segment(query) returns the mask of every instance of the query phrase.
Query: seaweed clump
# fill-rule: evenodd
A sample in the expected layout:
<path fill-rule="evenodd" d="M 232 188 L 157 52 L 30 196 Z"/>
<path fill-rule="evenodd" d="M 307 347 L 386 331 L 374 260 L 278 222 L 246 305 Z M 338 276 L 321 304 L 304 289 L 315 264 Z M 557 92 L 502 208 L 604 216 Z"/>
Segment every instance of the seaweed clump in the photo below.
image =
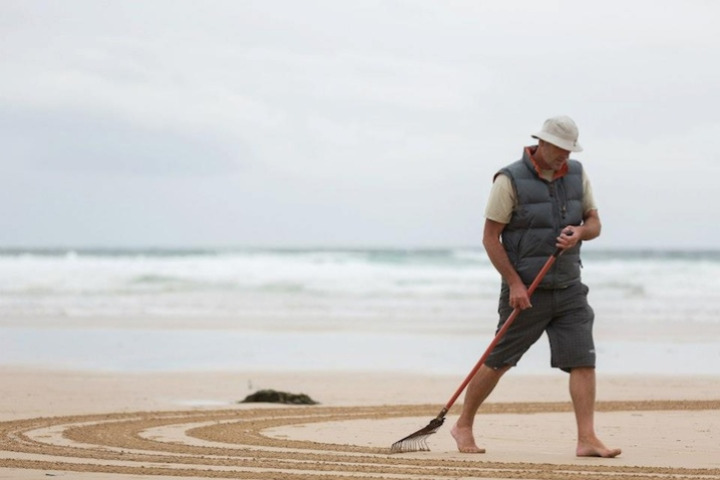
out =
<path fill-rule="evenodd" d="M 264 389 L 249 395 L 243 400 L 242 400 L 237 403 L 275 403 L 299 405 L 315 405 L 320 403 L 305 394 L 297 394 L 274 390 L 272 389 Z"/>

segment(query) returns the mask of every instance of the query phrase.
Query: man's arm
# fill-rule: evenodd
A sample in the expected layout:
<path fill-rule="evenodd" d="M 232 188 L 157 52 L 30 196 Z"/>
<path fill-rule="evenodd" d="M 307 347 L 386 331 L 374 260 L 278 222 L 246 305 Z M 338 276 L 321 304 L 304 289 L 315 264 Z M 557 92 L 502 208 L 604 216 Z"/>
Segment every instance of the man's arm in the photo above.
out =
<path fill-rule="evenodd" d="M 512 308 L 516 308 L 525 309 L 531 307 L 530 299 L 526 287 L 512 265 L 506 252 L 500 240 L 500 236 L 506 225 L 486 218 L 484 229 L 483 238 L 483 244 L 485 249 L 492 264 L 501 275 L 510 288 L 510 294 L 509 303 Z"/>

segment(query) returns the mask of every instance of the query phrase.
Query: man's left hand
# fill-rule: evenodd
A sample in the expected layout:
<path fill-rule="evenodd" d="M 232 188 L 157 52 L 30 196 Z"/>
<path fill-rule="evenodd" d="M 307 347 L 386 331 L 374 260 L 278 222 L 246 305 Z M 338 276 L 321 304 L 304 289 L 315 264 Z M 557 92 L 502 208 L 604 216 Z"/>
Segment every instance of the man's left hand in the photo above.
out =
<path fill-rule="evenodd" d="M 581 226 L 567 226 L 562 229 L 561 233 L 556 239 L 556 247 L 565 250 L 574 247 L 581 239 Z"/>

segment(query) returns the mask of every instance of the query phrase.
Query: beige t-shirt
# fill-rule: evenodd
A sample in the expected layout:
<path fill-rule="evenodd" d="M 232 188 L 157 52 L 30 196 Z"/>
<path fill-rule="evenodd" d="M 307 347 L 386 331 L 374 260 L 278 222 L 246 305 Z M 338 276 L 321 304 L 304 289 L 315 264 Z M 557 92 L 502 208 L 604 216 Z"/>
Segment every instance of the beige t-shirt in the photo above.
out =
<path fill-rule="evenodd" d="M 510 178 L 504 174 L 498 174 L 494 181 L 485 210 L 485 217 L 496 222 L 504 224 L 509 224 L 513 211 L 517 204 L 517 198 L 511 182 Z M 586 215 L 589 211 L 597 209 L 593 193 L 591 184 L 584 168 L 582 172 L 583 192 L 583 211 Z M 541 172 L 543 177 L 549 181 L 553 178 L 553 170 L 546 170 Z"/>

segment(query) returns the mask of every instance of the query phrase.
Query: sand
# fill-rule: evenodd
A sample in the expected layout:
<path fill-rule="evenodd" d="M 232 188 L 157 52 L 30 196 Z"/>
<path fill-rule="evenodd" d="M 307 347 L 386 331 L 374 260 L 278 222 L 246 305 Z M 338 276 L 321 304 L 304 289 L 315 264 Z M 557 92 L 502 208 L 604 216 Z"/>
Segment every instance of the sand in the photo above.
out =
<path fill-rule="evenodd" d="M 444 426 L 428 441 L 431 451 L 390 455 L 391 443 L 426 425 L 439 411 L 463 378 L 459 377 L 357 372 L 335 373 L 201 372 L 136 374 L 75 372 L 0 367 L 0 479 L 74 478 L 79 480 L 184 478 L 313 479 L 391 478 L 586 479 L 720 479 L 720 377 L 605 377 L 599 372 L 597 430 L 607 446 L 623 448 L 623 455 L 613 459 L 577 458 L 574 454 L 575 428 L 567 393 L 567 378 L 563 373 L 524 376 L 508 374 L 483 409 L 478 422 L 478 442 L 489 451 L 482 455 L 458 454 L 449 432 L 458 410 L 451 411 Z M 322 403 L 316 406 L 290 406 L 236 404 L 247 395 L 264 387 L 309 395 Z"/>

